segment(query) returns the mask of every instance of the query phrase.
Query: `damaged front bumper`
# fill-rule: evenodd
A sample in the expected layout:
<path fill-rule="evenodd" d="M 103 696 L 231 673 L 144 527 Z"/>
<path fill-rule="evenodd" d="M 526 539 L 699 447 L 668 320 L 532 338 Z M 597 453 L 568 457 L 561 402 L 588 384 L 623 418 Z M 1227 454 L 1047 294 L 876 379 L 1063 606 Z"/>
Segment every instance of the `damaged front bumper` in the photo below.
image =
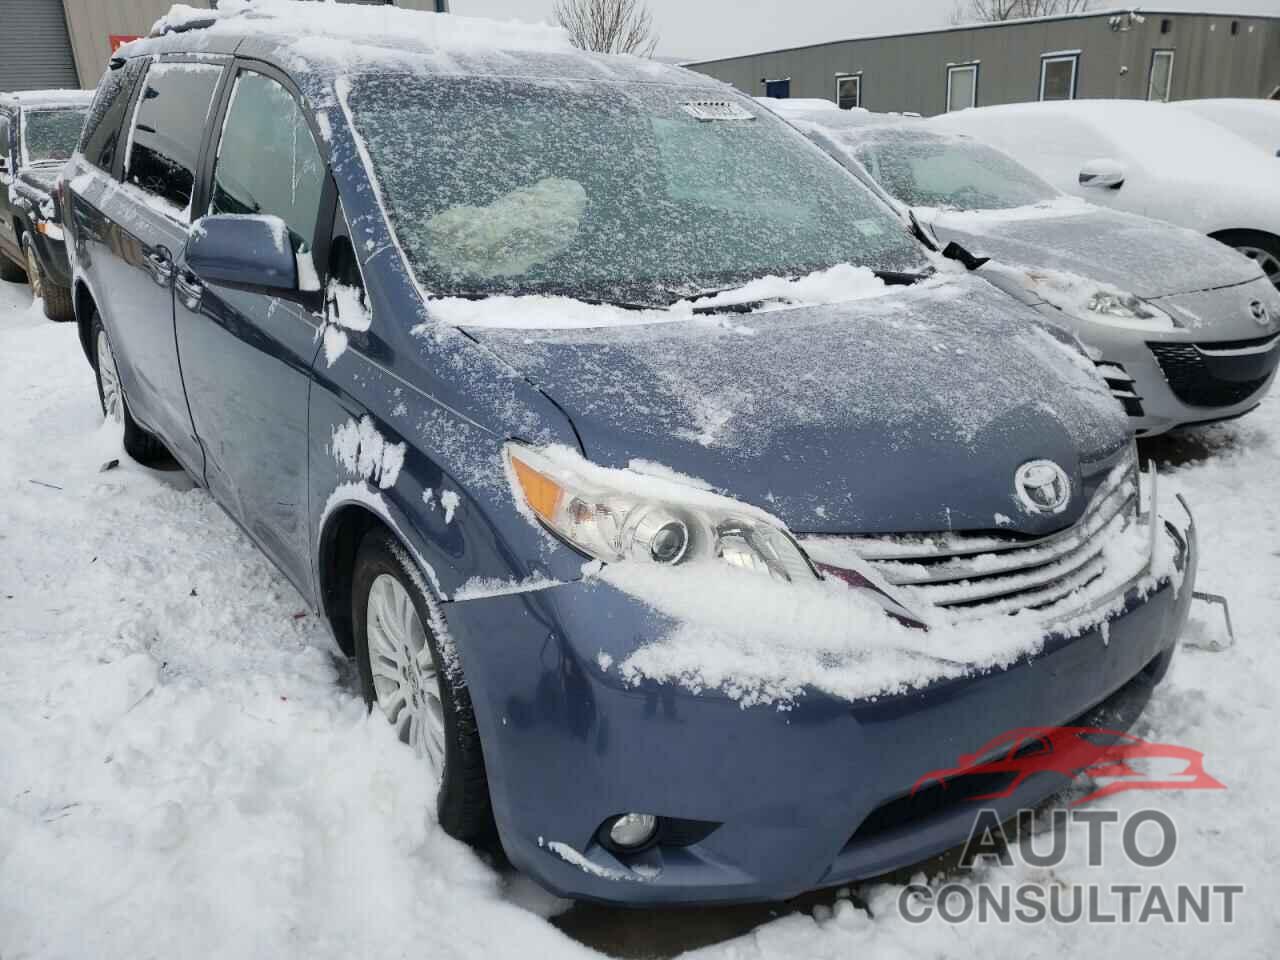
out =
<path fill-rule="evenodd" d="M 926 807 L 902 802 L 918 779 L 1012 728 L 1076 724 L 1119 697 L 1141 703 L 1168 667 L 1192 598 L 1196 566 L 1195 529 L 1182 502 L 1146 516 L 1158 549 L 1172 552 L 1173 575 L 1136 577 L 1112 598 L 1095 625 L 1048 635 L 1040 652 L 1009 665 L 852 702 L 809 689 L 786 708 L 742 706 L 726 694 L 649 680 L 630 683 L 608 668 L 669 628 L 651 607 L 599 579 L 446 605 L 446 615 L 460 651 L 484 745 L 494 810 L 505 851 L 515 865 L 561 896 L 636 905 L 780 900 L 814 888 L 867 878 L 926 859 L 965 840 L 977 805 L 942 802 Z M 611 817 L 630 811 L 652 813 L 674 826 L 654 846 L 634 855 L 611 853 L 598 834 Z M 1049 774 L 1029 777 L 1010 797 L 983 804 L 1007 813 L 1034 804 L 1066 784 Z M 1133 719 L 1108 717 L 1102 726 L 1126 726 Z"/>

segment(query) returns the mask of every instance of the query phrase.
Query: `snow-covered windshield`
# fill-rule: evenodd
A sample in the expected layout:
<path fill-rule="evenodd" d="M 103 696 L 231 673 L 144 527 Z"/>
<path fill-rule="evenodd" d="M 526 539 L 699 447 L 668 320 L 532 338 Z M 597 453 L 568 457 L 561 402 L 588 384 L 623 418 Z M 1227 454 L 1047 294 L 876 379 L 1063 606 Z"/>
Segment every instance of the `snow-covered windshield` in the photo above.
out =
<path fill-rule="evenodd" d="M 1046 202 L 1059 196 L 1055 189 L 1006 154 L 978 142 L 966 139 L 941 137 L 908 129 L 844 134 L 842 141 L 854 147 L 855 154 L 874 179 L 894 197 L 910 206 L 966 210 L 1006 209 Z"/>
<path fill-rule="evenodd" d="M 779 120 L 744 97 L 700 109 L 707 89 L 651 84 L 379 74 L 355 80 L 347 100 L 358 131 L 364 138 L 400 240 L 423 286 L 435 294 L 458 296 L 549 294 L 622 303 L 662 304 L 769 275 L 798 276 L 847 262 L 899 274 L 926 270 L 921 252 L 891 213 L 848 175 Z"/>
<path fill-rule="evenodd" d="M 70 158 L 78 142 L 88 110 L 86 106 L 78 109 L 24 110 L 23 134 L 26 163 L 62 162 Z"/>

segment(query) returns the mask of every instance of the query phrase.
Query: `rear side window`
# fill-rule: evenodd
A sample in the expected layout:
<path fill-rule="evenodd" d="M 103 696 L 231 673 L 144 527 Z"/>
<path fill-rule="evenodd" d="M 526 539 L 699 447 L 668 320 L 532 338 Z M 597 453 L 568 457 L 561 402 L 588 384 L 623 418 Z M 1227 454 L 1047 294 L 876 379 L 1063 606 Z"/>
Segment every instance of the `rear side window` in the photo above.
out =
<path fill-rule="evenodd" d="M 10 121 L 8 115 L 0 114 L 0 161 L 4 161 L 0 165 L 6 167 L 8 166 L 10 148 Z"/>
<path fill-rule="evenodd" d="M 200 146 L 213 97 L 222 73 L 221 66 L 186 63 L 160 63 L 151 65 L 138 98 L 133 127 L 125 158 L 125 180 L 156 196 L 180 219 L 188 219 Z"/>
<path fill-rule="evenodd" d="M 315 237 L 325 174 L 324 162 L 302 111 L 291 93 L 272 79 L 251 71 L 242 71 L 236 81 L 218 149 L 209 213 L 216 214 L 272 215 L 280 217 L 289 228 L 295 251 L 308 252 Z"/>
<path fill-rule="evenodd" d="M 126 135 L 124 128 L 134 83 L 144 68 L 145 60 L 132 60 L 127 65 L 108 71 L 100 81 L 80 138 L 79 151 L 90 163 L 109 173 L 113 173 L 119 146 Z"/>

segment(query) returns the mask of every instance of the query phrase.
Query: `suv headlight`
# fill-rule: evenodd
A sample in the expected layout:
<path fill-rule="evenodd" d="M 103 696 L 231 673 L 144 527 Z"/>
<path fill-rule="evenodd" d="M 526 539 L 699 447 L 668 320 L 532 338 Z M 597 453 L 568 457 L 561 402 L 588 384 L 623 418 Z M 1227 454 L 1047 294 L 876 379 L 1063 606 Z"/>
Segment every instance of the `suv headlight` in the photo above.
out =
<path fill-rule="evenodd" d="M 784 582 L 818 579 L 815 570 L 788 532 L 762 511 L 714 493 L 666 479 L 623 470 L 610 470 L 594 466 L 576 456 L 509 442 L 505 448 L 515 489 L 522 503 L 552 532 L 588 556 L 608 563 L 639 562 L 673 566 L 700 560 L 716 560 Z"/>

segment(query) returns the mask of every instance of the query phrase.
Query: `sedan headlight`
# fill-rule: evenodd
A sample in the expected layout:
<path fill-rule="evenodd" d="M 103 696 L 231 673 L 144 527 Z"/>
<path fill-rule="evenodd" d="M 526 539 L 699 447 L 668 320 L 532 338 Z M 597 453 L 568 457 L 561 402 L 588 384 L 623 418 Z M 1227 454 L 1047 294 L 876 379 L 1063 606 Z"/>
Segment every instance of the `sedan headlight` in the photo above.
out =
<path fill-rule="evenodd" d="M 1134 295 L 1117 291 L 1099 290 L 1092 295 L 1087 304 L 1089 311 L 1094 314 L 1131 321 L 1159 321 L 1163 323 L 1172 323 L 1171 318 L 1163 311 L 1141 300 Z"/>
<path fill-rule="evenodd" d="M 609 563 L 630 561 L 674 566 L 698 560 L 716 560 L 784 582 L 818 579 L 812 565 L 790 535 L 768 516 L 744 504 L 695 487 L 624 470 L 608 470 L 512 442 L 506 448 L 514 486 L 523 504 L 552 532 L 588 556 Z"/>

